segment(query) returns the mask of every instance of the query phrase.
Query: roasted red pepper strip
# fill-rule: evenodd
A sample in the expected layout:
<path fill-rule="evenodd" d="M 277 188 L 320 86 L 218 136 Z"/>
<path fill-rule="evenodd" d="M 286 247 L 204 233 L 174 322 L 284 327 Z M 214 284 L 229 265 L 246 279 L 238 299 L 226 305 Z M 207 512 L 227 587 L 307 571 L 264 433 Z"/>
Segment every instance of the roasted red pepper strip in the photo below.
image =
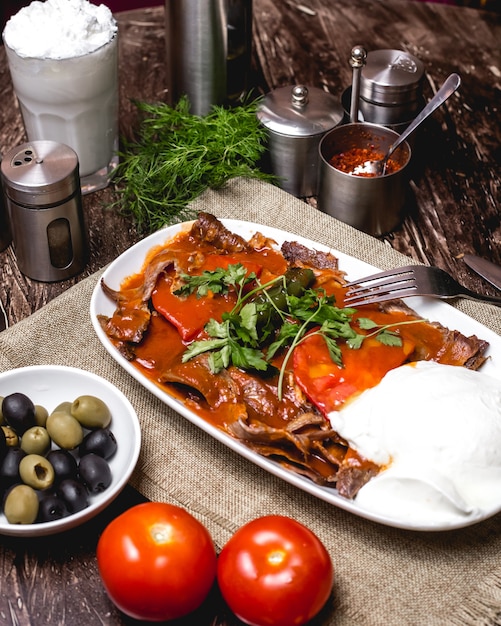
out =
<path fill-rule="evenodd" d="M 161 275 L 152 294 L 152 302 L 155 309 L 176 327 L 183 340 L 188 342 L 195 338 L 203 329 L 206 324 L 211 318 L 221 322 L 222 313 L 231 311 L 236 302 L 236 297 L 235 293 L 223 294 L 215 294 L 209 293 L 201 299 L 195 292 L 187 296 L 179 296 L 172 293 L 172 279 L 169 274 Z M 199 272 L 210 271 L 217 269 L 227 269 L 229 265 L 235 265 L 240 263 L 246 267 L 247 275 L 253 272 L 259 277 L 262 267 L 256 263 L 245 261 L 245 254 L 241 261 L 238 255 L 208 255 Z"/>
<path fill-rule="evenodd" d="M 414 345 L 404 340 L 401 347 L 387 346 L 372 337 L 365 340 L 359 349 L 351 349 L 341 344 L 343 367 L 338 366 L 332 360 L 323 337 L 313 334 L 308 336 L 295 349 L 293 357 L 294 374 L 296 382 L 311 402 L 325 415 L 331 411 L 338 410 L 347 399 L 358 393 L 376 385 L 388 371 L 403 364 L 414 349 Z"/>

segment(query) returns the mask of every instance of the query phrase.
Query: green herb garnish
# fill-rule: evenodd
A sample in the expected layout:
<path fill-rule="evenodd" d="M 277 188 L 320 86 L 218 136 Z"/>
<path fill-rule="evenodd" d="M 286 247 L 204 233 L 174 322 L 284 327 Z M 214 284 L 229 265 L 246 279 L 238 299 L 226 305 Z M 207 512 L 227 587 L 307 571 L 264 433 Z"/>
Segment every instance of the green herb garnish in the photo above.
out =
<path fill-rule="evenodd" d="M 213 374 L 232 365 L 243 369 L 265 371 L 271 367 L 270 361 L 279 350 L 287 349 L 279 372 L 278 395 L 282 397 L 283 379 L 288 361 L 294 350 L 308 335 L 315 334 L 323 336 L 333 362 L 343 367 L 338 339 L 344 339 L 350 348 L 359 349 L 365 339 L 372 336 L 385 345 L 402 346 L 400 335 L 390 329 L 403 324 L 422 322 L 417 320 L 384 325 L 379 325 L 367 318 L 358 318 L 356 322 L 360 329 L 373 331 L 366 334 L 358 333 L 351 324 L 355 309 L 336 307 L 333 296 L 327 296 L 322 289 L 314 289 L 305 285 L 299 291 L 295 282 L 294 295 L 291 294 L 287 275 L 280 276 L 262 285 L 254 274 L 246 275 L 246 269 L 239 263 L 225 270 L 220 268 L 194 276 L 183 274 L 179 277 L 185 282 L 175 293 L 180 295 L 194 293 L 203 296 L 209 289 L 215 293 L 226 293 L 232 288 L 237 295 L 237 301 L 230 313 L 223 313 L 221 322 L 212 319 L 204 326 L 209 338 L 195 341 L 184 352 L 183 363 L 198 355 L 209 352 L 209 366 Z M 257 286 L 244 294 L 244 288 L 253 280 Z M 273 320 L 273 335 L 270 331 L 270 320 Z"/>
<path fill-rule="evenodd" d="M 195 292 L 199 298 L 207 295 L 209 291 L 215 294 L 226 294 L 232 286 L 240 294 L 244 286 L 256 278 L 255 273 L 250 273 L 247 277 L 247 272 L 245 268 L 242 264 L 230 264 L 226 270 L 222 268 L 218 268 L 214 270 L 205 270 L 201 275 L 193 275 L 181 273 L 179 277 L 184 284 L 173 293 L 176 295 L 188 295 Z"/>
<path fill-rule="evenodd" d="M 197 116 L 190 113 L 188 100 L 184 96 L 174 108 L 164 104 L 135 103 L 143 116 L 137 139 L 133 141 L 124 140 L 124 150 L 120 155 L 120 161 L 114 177 L 124 210 L 131 213 L 140 231 L 151 231 L 173 222 L 193 217 L 188 209 L 188 204 L 208 188 L 221 188 L 229 179 L 239 176 L 263 179 L 273 182 L 275 178 L 260 171 L 256 165 L 265 151 L 266 130 L 260 123 L 256 115 L 258 100 L 229 109 L 216 105 L 207 116 Z"/>

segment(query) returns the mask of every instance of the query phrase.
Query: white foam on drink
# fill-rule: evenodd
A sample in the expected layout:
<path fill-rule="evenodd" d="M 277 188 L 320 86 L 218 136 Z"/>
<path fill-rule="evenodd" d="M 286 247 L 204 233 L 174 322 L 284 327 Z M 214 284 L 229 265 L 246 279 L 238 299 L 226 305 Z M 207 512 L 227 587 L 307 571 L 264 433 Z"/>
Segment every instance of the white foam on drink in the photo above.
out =
<path fill-rule="evenodd" d="M 109 8 L 102 4 L 98 6 L 92 4 L 87 0 L 47 0 L 43 2 L 36 0 L 29 5 L 20 9 L 6 24 L 3 35 L 5 43 L 21 57 L 52 59 L 66 59 L 84 55 L 97 49 L 109 42 L 117 31 L 117 24 Z"/>

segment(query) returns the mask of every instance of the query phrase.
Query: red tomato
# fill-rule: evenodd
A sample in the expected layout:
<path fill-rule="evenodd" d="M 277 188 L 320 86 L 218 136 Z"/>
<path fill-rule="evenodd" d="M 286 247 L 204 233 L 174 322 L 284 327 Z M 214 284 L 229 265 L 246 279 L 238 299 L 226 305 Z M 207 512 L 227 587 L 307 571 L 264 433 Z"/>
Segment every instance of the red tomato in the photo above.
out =
<path fill-rule="evenodd" d="M 325 604 L 331 592 L 334 578 L 333 566 L 327 550 L 315 534 L 299 522 L 285 516 L 266 516 L 254 520 L 241 527 L 229 540 L 223 548 L 218 559 L 217 578 L 222 595 L 229 606 L 239 619 L 252 626 L 301 626 L 313 618 Z"/>
<path fill-rule="evenodd" d="M 176 619 L 190 613 L 199 607 L 207 596 L 215 580 L 216 568 L 216 553 L 210 534 L 203 525 L 184 509 L 166 503 L 148 502 L 133 507 L 114 519 L 105 529 L 98 542 L 97 555 L 99 572 L 108 595 L 120 610 L 131 617 L 145 621 L 160 621 Z"/>

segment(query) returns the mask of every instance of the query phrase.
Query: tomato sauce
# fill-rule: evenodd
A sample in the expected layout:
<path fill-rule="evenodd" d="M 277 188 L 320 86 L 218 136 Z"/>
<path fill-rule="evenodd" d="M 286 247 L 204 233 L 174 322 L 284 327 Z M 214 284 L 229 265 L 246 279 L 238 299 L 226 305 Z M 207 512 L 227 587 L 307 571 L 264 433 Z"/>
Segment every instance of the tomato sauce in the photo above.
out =
<path fill-rule="evenodd" d="M 126 332 L 128 323 L 134 323 L 134 317 L 151 315 L 142 339 L 132 345 L 133 364 L 149 379 L 175 397 L 204 419 L 227 432 L 245 416 L 249 423 L 287 433 L 290 422 L 309 411 L 323 415 L 340 408 L 346 400 L 378 383 L 388 371 L 408 361 L 424 359 L 463 366 L 466 357 L 454 341 L 444 342 L 444 328 L 418 320 L 409 310 L 394 308 L 383 311 L 376 307 L 365 307 L 353 315 L 352 325 L 360 334 L 371 333 L 358 328 L 356 321 L 359 316 L 369 318 L 380 326 L 390 324 L 401 339 L 401 346 L 388 346 L 373 338 L 364 339 L 359 349 L 351 349 L 340 340 L 342 366 L 333 362 L 323 337 L 312 334 L 299 343 L 287 365 L 282 398 L 278 392 L 278 373 L 264 375 L 234 368 L 231 377 L 225 371 L 215 375 L 194 360 L 184 362 L 183 355 L 193 340 L 207 337 L 204 327 L 211 318 L 221 322 L 223 314 L 232 310 L 236 302 L 235 293 L 209 293 L 201 298 L 195 293 L 179 296 L 176 292 L 183 283 L 178 274 L 200 275 L 205 270 L 212 271 L 240 263 L 263 284 L 286 273 L 288 265 L 283 255 L 268 242 L 258 249 L 244 252 L 223 254 L 210 243 L 193 239 L 190 232 L 184 232 L 149 253 L 141 272 L 127 278 L 121 286 L 121 294 L 129 294 L 130 300 L 120 307 L 120 300 L 112 320 Z M 292 467 L 298 463 L 330 482 L 336 466 L 363 468 L 376 474 L 377 468 L 348 447 L 345 442 L 334 436 L 327 442 L 322 439 L 323 453 L 315 452 L 315 445 L 304 453 L 301 442 L 295 451 L 284 438 L 284 455 Z M 337 306 L 342 307 L 345 292 L 338 270 L 315 268 L 315 286 L 335 297 Z M 276 354 L 273 364 L 279 370 L 284 356 L 284 352 Z M 146 307 L 141 300 L 143 290 L 151 294 Z M 266 454 L 267 445 L 258 442 L 256 449 Z M 109 332 L 110 339 L 120 348 L 120 340 Z"/>
<path fill-rule="evenodd" d="M 350 174 L 362 177 L 377 177 L 374 172 L 366 171 L 362 170 L 366 162 L 382 160 L 385 156 L 383 152 L 379 151 L 373 146 L 369 148 L 364 148 L 354 147 L 332 156 L 329 162 L 333 167 L 340 171 Z M 399 170 L 401 166 L 398 162 L 390 157 L 387 161 L 385 174 L 391 174 Z"/>
<path fill-rule="evenodd" d="M 339 408 L 351 396 L 376 385 L 389 370 L 397 367 L 419 353 L 419 358 L 440 360 L 440 351 L 444 348 L 441 330 L 428 324 L 410 324 L 396 328 L 402 339 L 402 345 L 398 347 L 385 345 L 374 338 L 366 339 L 357 351 L 341 343 L 342 367 L 333 362 L 323 338 L 317 335 L 305 338 L 295 350 L 289 366 L 293 368 L 295 380 L 310 401 L 324 414 Z M 196 293 L 180 297 L 174 293 L 179 286 L 176 270 L 171 265 L 159 276 L 152 294 L 151 301 L 155 311 L 144 339 L 135 348 L 135 363 L 147 377 L 163 385 L 163 373 L 179 363 L 189 343 L 203 334 L 205 325 L 211 318 L 221 322 L 223 312 L 231 311 L 236 301 L 236 294 L 209 294 L 199 298 Z M 235 254 L 223 255 L 215 253 L 211 244 L 194 247 L 188 233 L 182 233 L 167 245 L 176 251 L 176 265 L 189 274 L 200 274 L 205 270 L 213 270 L 240 263 L 246 267 L 248 274 L 253 271 L 263 283 L 286 272 L 288 266 L 281 253 L 271 248 Z M 266 381 L 262 387 L 268 390 L 268 397 L 260 399 L 270 407 L 267 422 L 278 428 L 291 417 L 295 407 L 284 399 L 279 411 L 277 397 L 277 376 Z M 380 325 L 410 321 L 407 312 L 384 313 L 373 307 L 366 307 L 363 312 L 353 315 L 354 327 L 358 316 L 368 317 Z M 338 306 L 343 306 L 344 288 L 340 287 L 338 276 L 329 270 L 320 270 L 317 283 L 328 295 L 334 295 Z M 233 415 L 233 408 L 221 406 L 216 410 L 196 409 L 203 410 L 205 418 L 219 425 L 228 423 L 232 418 L 223 414 L 227 408 Z M 144 271 L 127 279 L 121 287 L 125 289 L 139 286 L 144 278 Z M 147 257 L 145 268 L 152 260 L 160 249 L 155 249 Z M 449 351 L 445 356 L 447 362 L 455 361 L 453 352 Z M 187 398 L 187 390 L 177 388 L 177 395 Z M 278 355 L 273 364 L 280 368 L 282 355 Z M 360 333 L 368 332 L 357 329 Z"/>

